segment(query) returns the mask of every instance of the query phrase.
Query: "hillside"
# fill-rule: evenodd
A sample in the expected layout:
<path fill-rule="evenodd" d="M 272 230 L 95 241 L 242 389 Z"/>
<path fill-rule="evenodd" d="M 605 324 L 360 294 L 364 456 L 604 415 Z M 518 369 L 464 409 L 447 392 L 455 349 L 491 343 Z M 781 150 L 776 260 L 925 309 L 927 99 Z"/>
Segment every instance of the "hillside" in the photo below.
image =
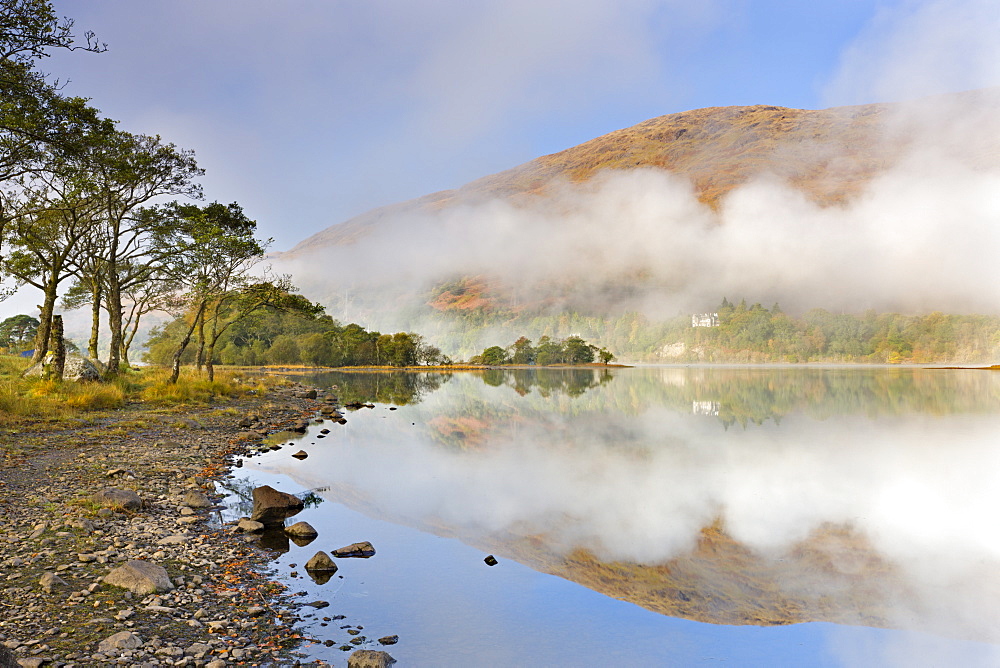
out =
<path fill-rule="evenodd" d="M 759 174 L 772 174 L 790 183 L 820 205 L 840 204 L 859 192 L 872 178 L 891 168 L 926 125 L 946 125 L 932 132 L 945 135 L 955 117 L 993 117 L 1000 105 L 1000 93 L 994 89 L 924 99 L 904 104 L 874 104 L 814 110 L 793 109 L 766 105 L 704 108 L 657 117 L 496 174 L 486 176 L 458 188 L 375 209 L 325 229 L 295 245 L 289 252 L 273 254 L 275 258 L 289 260 L 334 245 L 351 244 L 384 220 L 403 213 L 439 210 L 455 203 L 499 198 L 517 200 L 543 194 L 550 184 L 561 181 L 583 182 L 602 170 L 627 170 L 644 167 L 663 169 L 690 179 L 701 202 L 715 207 L 723 196 Z M 989 167 L 1000 166 L 1000 139 L 986 131 L 965 147 L 975 163 Z M 968 142 L 969 137 L 958 137 L 957 142 Z"/>

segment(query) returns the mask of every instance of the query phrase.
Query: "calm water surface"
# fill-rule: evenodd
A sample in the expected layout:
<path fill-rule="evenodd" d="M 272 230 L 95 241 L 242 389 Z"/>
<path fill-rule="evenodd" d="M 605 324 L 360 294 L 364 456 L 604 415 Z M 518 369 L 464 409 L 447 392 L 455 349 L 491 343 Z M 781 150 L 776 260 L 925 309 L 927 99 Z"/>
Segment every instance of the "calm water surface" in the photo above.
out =
<path fill-rule="evenodd" d="M 1000 665 L 1000 374 L 983 371 L 849 368 L 664 367 L 603 370 L 494 371 L 448 375 L 331 373 L 309 379 L 321 387 L 335 386 L 341 400 L 376 404 L 347 414 L 347 425 L 320 423 L 288 447 L 246 460 L 234 484 L 243 490 L 264 483 L 298 494 L 312 490 L 310 507 L 295 517 L 316 527 L 321 537 L 303 548 L 291 543 L 273 562 L 281 577 L 307 600 L 325 599 L 332 605 L 309 615 L 301 625 L 307 635 L 336 644 L 308 646 L 309 656 L 345 666 L 348 624 L 370 640 L 397 633 L 400 643 L 387 649 L 404 666 L 803 666 Z M 341 559 L 336 577 L 319 586 L 301 568 L 314 552 L 369 539 L 378 551 L 372 559 Z M 300 447 L 310 454 L 303 462 L 290 457 Z M 494 568 L 482 562 L 488 553 L 500 560 Z"/>

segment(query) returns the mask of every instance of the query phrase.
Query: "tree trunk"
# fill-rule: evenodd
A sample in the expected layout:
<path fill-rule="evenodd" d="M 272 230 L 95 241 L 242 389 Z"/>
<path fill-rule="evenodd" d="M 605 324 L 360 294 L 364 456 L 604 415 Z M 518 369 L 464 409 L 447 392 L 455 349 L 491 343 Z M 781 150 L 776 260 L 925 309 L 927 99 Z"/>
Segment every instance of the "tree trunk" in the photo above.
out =
<path fill-rule="evenodd" d="M 198 318 L 197 335 L 198 345 L 196 355 L 196 368 L 198 373 L 201 373 L 205 358 L 205 346 L 206 344 L 204 330 L 204 318 Z"/>
<path fill-rule="evenodd" d="M 90 337 L 88 343 L 88 354 L 91 359 L 98 360 L 98 351 L 100 327 L 101 299 L 102 297 L 99 279 L 95 279 L 94 285 L 92 287 L 92 320 Z"/>
<path fill-rule="evenodd" d="M 63 321 L 61 315 L 55 315 L 52 319 L 52 325 L 50 338 L 51 346 L 53 350 L 53 357 L 49 371 L 49 378 L 60 381 L 63 379 L 66 357 L 66 350 L 64 336 Z"/>
<path fill-rule="evenodd" d="M 189 328 L 174 354 L 172 360 L 172 372 L 169 381 L 172 384 L 176 383 L 179 377 L 182 356 L 191 339 L 194 330 L 204 311 L 205 305 L 203 301 L 199 306 L 194 320 Z"/>
<path fill-rule="evenodd" d="M 127 335 L 123 341 L 122 357 L 125 365 L 127 368 L 131 368 L 129 360 L 129 351 L 132 343 L 137 333 L 139 322 L 139 316 L 137 313 Z"/>
<path fill-rule="evenodd" d="M 120 289 L 117 283 L 117 276 L 112 273 L 109 277 L 109 284 L 106 299 L 110 333 L 110 345 L 107 369 L 107 376 L 112 377 L 117 375 L 120 369 L 121 353 L 123 337 L 123 318 Z"/>
<path fill-rule="evenodd" d="M 53 280 L 46 283 L 43 304 L 39 307 L 40 313 L 39 320 L 40 322 L 35 339 L 35 350 L 31 359 L 32 364 L 40 363 L 49 350 L 54 307 L 57 297 L 57 285 Z"/>

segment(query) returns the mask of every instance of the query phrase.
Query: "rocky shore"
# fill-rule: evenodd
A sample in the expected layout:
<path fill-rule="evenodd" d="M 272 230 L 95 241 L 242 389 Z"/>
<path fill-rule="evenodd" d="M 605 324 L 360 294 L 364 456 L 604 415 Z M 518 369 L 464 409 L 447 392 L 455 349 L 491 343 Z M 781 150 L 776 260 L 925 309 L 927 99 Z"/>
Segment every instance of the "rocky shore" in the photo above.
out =
<path fill-rule="evenodd" d="M 155 410 L 137 404 L 66 427 L 47 425 L 0 432 L 4 445 L 0 469 L 0 666 L 165 666 L 298 665 L 297 599 L 269 577 L 266 554 L 254 545 L 254 539 L 220 522 L 214 481 L 268 433 L 303 422 L 331 404 L 330 398 L 293 384 L 271 390 L 264 399 L 249 396 L 210 406 Z M 122 579 L 127 564 L 161 568 L 159 583 Z"/>

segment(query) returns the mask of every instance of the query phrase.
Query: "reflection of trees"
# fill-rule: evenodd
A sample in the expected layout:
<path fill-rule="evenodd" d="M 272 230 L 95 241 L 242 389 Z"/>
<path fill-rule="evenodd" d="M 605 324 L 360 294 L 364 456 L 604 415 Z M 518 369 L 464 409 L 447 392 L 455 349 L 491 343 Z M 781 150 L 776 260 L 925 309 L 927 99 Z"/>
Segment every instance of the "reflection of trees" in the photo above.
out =
<path fill-rule="evenodd" d="M 990 373 L 969 371 L 877 369 L 715 369 L 693 368 L 684 376 L 686 383 L 666 386 L 668 403 L 689 409 L 693 402 L 716 402 L 719 406 L 718 418 L 726 425 L 760 424 L 769 419 L 776 420 L 797 410 L 820 420 L 836 415 L 863 414 L 871 417 L 915 413 L 943 414 L 993 412 L 1000 406 L 1000 385 Z"/>
<path fill-rule="evenodd" d="M 481 372 L 482 379 L 485 384 L 496 387 L 507 385 L 523 396 L 535 391 L 544 397 L 560 394 L 572 397 L 579 397 L 589 390 L 603 385 L 611 381 L 614 377 L 608 369 L 548 368 L 544 369 L 491 369 Z"/>
<path fill-rule="evenodd" d="M 237 517 L 248 517 L 252 514 L 253 506 L 253 499 L 252 494 L 254 489 L 259 486 L 252 478 L 223 478 L 216 483 L 229 495 L 226 501 L 227 508 Z M 316 492 L 323 491 L 325 488 L 312 489 L 295 495 L 303 500 L 304 508 L 316 507 L 325 500 Z"/>
<path fill-rule="evenodd" d="M 306 382 L 320 386 L 332 386 L 336 388 L 335 393 L 342 403 L 358 402 L 367 403 L 383 403 L 401 406 L 419 403 L 423 396 L 436 390 L 451 379 L 452 374 L 447 372 L 368 371 L 341 371 L 310 375 L 304 378 Z"/>

